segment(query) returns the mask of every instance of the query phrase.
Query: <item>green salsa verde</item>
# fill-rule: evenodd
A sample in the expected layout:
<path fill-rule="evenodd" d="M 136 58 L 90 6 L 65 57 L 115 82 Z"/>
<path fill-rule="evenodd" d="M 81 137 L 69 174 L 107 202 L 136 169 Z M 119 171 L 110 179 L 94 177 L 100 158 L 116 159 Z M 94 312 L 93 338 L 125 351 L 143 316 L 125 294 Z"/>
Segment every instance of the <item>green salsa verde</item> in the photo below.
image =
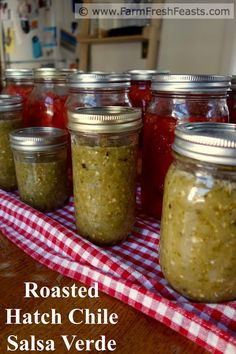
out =
<path fill-rule="evenodd" d="M 1 112 L 0 115 L 0 188 L 8 191 L 13 190 L 17 188 L 17 184 L 15 170 L 13 155 L 10 145 L 9 135 L 12 131 L 21 127 L 22 125 L 21 116 L 21 112 L 14 113 L 14 117 L 12 117 L 12 113 L 6 112 Z"/>
<path fill-rule="evenodd" d="M 35 208 L 42 211 L 49 211 L 57 209 L 64 205 L 68 198 L 66 159 L 59 159 L 54 161 L 44 162 L 26 162 L 16 159 L 15 160 L 16 170 L 19 192 L 21 200 Z"/>
<path fill-rule="evenodd" d="M 84 237 L 89 239 L 93 242 L 102 245 L 111 245 L 125 239 L 130 231 L 135 220 L 136 167 L 137 151 L 137 145 L 112 146 L 106 147 L 81 145 L 74 143 L 72 147 L 74 195 L 76 223 L 79 233 Z"/>
<path fill-rule="evenodd" d="M 236 181 L 226 177 L 221 179 L 208 172 L 203 173 L 179 169 L 177 164 L 172 164 L 166 177 L 162 219 L 161 226 L 160 261 L 162 270 L 166 278 L 175 289 L 188 298 L 196 301 L 217 302 L 232 300 L 236 298 Z"/>

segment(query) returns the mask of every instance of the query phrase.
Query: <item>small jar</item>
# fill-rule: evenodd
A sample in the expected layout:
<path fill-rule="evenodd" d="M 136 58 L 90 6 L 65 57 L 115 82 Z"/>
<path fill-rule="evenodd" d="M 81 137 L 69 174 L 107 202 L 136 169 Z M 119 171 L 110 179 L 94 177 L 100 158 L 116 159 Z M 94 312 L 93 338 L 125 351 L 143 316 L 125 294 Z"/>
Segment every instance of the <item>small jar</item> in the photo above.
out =
<path fill-rule="evenodd" d="M 144 136 L 143 149 L 142 190 L 142 207 L 144 212 L 159 219 L 161 215 L 163 195 L 164 180 L 169 167 L 173 159 L 171 149 L 174 139 L 174 131 L 176 126 L 181 123 L 188 122 L 228 122 L 227 91 L 229 89 L 231 77 L 227 76 L 203 75 L 156 75 L 152 82 L 153 98 L 145 116 L 143 132 Z"/>
<path fill-rule="evenodd" d="M 67 123 L 64 119 L 64 108 L 65 102 L 67 98 L 68 92 L 66 83 L 66 79 L 68 75 L 68 70 L 64 70 L 51 68 L 42 68 L 34 70 L 34 79 L 35 85 L 29 97 L 27 104 L 27 118 L 26 127 L 35 127 L 39 126 L 46 127 L 54 127 L 64 129 L 67 127 Z"/>
<path fill-rule="evenodd" d="M 35 208 L 41 211 L 51 211 L 63 207 L 68 198 L 67 165 L 67 153 L 68 137 L 65 130 L 55 128 L 39 127 L 27 128 L 14 131 L 10 135 L 11 146 L 13 151 L 15 164 L 18 187 L 21 200 Z"/>
<path fill-rule="evenodd" d="M 229 112 L 229 122 L 232 123 L 236 123 L 236 76 L 232 76 L 231 85 L 231 90 L 228 91 L 228 96 L 227 101 Z"/>
<path fill-rule="evenodd" d="M 22 127 L 22 106 L 23 102 L 21 97 L 17 96 L 5 95 L 0 95 L 0 172 L 0 188 L 8 191 L 16 189 L 17 187 L 14 162 L 9 140 L 9 134 L 14 130 Z"/>
<path fill-rule="evenodd" d="M 160 263 L 165 277 L 173 287 L 183 295 L 192 300 L 206 302 L 218 302 L 236 300 L 236 153 L 236 126 L 231 124 L 209 123 L 190 123 L 181 125 L 176 128 L 173 148 L 174 154 L 174 160 L 167 174 L 165 182 L 163 210 L 161 222 Z"/>
<path fill-rule="evenodd" d="M 33 88 L 33 71 L 28 69 L 6 69 L 4 73 L 5 81 L 6 84 L 3 90 L 3 93 L 10 95 L 17 95 L 23 98 L 23 125 L 25 126 L 27 118 L 26 116 L 27 114 L 27 101 L 30 94 Z"/>
<path fill-rule="evenodd" d="M 136 169 L 138 142 L 138 136 L 142 125 L 141 112 L 139 109 L 111 106 L 113 107 L 82 108 L 74 110 L 69 110 L 69 128 L 71 133 L 72 151 L 72 159 L 74 190 L 74 196 L 76 225 L 80 235 L 99 245 L 113 245 L 125 239 L 131 230 L 135 220 L 136 173 Z"/>

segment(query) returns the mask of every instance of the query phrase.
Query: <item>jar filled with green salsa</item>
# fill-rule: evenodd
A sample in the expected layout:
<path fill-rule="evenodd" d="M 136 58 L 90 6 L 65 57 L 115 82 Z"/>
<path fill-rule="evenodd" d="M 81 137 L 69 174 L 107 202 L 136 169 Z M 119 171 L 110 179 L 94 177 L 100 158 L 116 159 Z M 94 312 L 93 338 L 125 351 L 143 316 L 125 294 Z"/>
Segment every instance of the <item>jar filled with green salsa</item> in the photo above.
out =
<path fill-rule="evenodd" d="M 75 215 L 77 228 L 80 234 L 94 243 L 101 245 L 110 245 L 115 244 L 125 239 L 131 230 L 135 220 L 136 173 L 136 169 L 138 142 L 138 136 L 142 125 L 141 114 L 141 110 L 125 107 L 121 107 L 110 106 L 104 107 L 79 108 L 74 110 L 69 110 L 69 129 L 71 133 L 72 151 L 72 159 L 74 190 Z"/>
<path fill-rule="evenodd" d="M 14 157 L 18 187 L 21 200 L 35 208 L 41 211 L 51 211 L 63 207 L 68 198 L 69 190 L 68 190 L 67 167 L 67 154 L 68 136 L 66 131 L 58 128 L 42 127 L 35 127 L 16 130 L 10 134 L 10 141 Z"/>
<path fill-rule="evenodd" d="M 10 132 L 14 130 L 22 127 L 22 106 L 23 102 L 22 98 L 18 96 L 6 95 L 0 95 L 0 188 L 8 191 L 13 190 L 17 188 L 17 186 L 13 156 L 10 145 L 9 136 Z"/>
<path fill-rule="evenodd" d="M 187 123 L 178 126 L 175 131 L 175 139 L 173 147 L 174 155 L 174 160 L 167 174 L 164 191 L 164 200 L 161 224 L 160 259 L 162 270 L 166 278 L 173 287 L 183 295 L 191 300 L 205 302 L 222 302 L 236 299 L 236 125 L 221 123 Z"/>

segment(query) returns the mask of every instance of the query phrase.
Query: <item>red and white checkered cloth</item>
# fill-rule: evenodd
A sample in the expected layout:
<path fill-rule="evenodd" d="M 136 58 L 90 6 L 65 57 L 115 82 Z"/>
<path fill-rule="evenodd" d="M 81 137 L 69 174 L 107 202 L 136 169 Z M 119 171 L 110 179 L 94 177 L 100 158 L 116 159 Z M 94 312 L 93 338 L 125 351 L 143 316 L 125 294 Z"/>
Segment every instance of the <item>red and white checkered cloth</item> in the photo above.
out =
<path fill-rule="evenodd" d="M 213 353 L 236 354 L 236 301 L 222 304 L 202 304 L 190 302 L 172 289 L 164 279 L 158 262 L 159 224 L 152 219 L 139 214 L 131 236 L 124 242 L 119 245 L 103 248 L 98 247 L 77 235 L 74 223 L 74 213 L 72 197 L 67 206 L 53 213 L 44 214 L 37 211 L 18 200 L 17 196 L 0 190 L 0 230 L 13 242 L 36 260 L 50 268 L 64 275 L 80 281 L 91 286 L 95 281 L 99 283 L 99 290 L 104 292 L 130 305 L 148 315 L 160 321 Z"/>

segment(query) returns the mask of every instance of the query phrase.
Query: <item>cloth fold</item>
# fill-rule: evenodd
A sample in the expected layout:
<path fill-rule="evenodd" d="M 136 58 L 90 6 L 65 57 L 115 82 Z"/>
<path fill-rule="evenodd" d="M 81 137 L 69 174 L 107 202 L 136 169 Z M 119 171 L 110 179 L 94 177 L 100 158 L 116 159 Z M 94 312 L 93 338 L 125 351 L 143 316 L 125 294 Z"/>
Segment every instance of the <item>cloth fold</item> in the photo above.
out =
<path fill-rule="evenodd" d="M 73 198 L 64 208 L 51 213 L 43 214 L 20 201 L 17 195 L 0 190 L 0 229 L 3 234 L 31 257 L 48 267 L 64 275 L 80 281 L 91 286 L 96 280 L 99 284 L 99 290 L 104 292 L 126 303 L 169 326 L 173 329 L 214 353 L 223 353 L 236 354 L 236 301 L 223 304 L 202 304 L 190 302 L 171 288 L 163 277 L 159 264 L 158 257 L 159 237 L 160 225 L 154 220 L 139 213 L 132 233 L 127 240 L 116 246 L 101 248 L 80 237 L 76 232 L 74 218 Z"/>

